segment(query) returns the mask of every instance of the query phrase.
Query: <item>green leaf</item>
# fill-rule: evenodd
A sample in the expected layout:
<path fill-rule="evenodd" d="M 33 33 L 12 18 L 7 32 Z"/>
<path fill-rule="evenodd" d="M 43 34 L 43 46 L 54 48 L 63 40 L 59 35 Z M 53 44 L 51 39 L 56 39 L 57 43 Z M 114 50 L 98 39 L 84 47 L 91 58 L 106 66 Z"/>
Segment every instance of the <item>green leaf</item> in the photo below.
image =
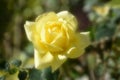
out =
<path fill-rule="evenodd" d="M 29 80 L 45 80 L 41 78 L 41 71 L 34 68 L 30 69 L 29 70 Z"/>
<path fill-rule="evenodd" d="M 101 62 L 100 65 L 99 63 L 95 69 L 95 75 L 99 77 L 103 75 L 105 72 L 105 67 Z"/>
<path fill-rule="evenodd" d="M 26 80 L 27 76 L 27 72 L 25 71 L 19 71 L 19 72 L 18 76 L 19 80 Z"/>
<path fill-rule="evenodd" d="M 11 60 L 11 64 L 17 67 L 19 67 L 20 66 L 22 62 L 20 60 L 16 59 L 12 61 Z"/>
<path fill-rule="evenodd" d="M 41 76 L 43 79 L 44 80 L 44 79 L 47 80 L 58 80 L 59 71 L 54 71 L 56 72 L 52 73 L 51 68 L 46 68 L 48 69 L 44 69 L 42 72 Z"/>
<path fill-rule="evenodd" d="M 102 25 L 104 26 L 97 27 L 96 33 L 95 36 L 96 40 L 100 40 L 101 38 L 108 37 L 112 37 L 114 33 L 115 29 L 114 27 L 110 27 L 109 25 Z M 111 26 L 116 26 L 114 24 L 110 23 Z"/>
<path fill-rule="evenodd" d="M 0 80 L 5 80 L 5 77 L 4 76 L 0 76 Z"/>
<path fill-rule="evenodd" d="M 6 64 L 6 70 L 11 74 L 13 74 L 17 72 L 19 68 L 20 64 L 21 66 L 21 61 L 16 59 L 15 59 L 7 63 Z"/>
<path fill-rule="evenodd" d="M 29 80 L 58 80 L 59 72 L 59 71 L 52 72 L 50 68 L 45 69 L 41 71 L 37 69 L 33 68 L 31 69 L 29 69 L 28 73 L 29 71 Z M 24 74 L 23 73 L 23 75 L 24 75 Z M 20 75 L 19 76 L 20 78 Z M 21 78 L 21 80 L 22 80 L 22 79 Z"/>

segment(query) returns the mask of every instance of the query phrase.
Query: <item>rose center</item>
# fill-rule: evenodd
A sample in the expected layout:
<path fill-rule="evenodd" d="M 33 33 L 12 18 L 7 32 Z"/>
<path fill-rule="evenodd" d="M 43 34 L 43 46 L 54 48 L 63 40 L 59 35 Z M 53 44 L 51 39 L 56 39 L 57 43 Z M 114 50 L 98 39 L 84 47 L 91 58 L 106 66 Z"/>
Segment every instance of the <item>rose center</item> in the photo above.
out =
<path fill-rule="evenodd" d="M 57 36 L 61 33 L 61 23 L 59 22 L 53 22 L 51 23 L 47 23 L 46 26 L 46 30 L 45 28 L 46 32 L 45 30 L 46 34 L 45 37 L 46 35 L 46 39 L 47 43 L 51 43 L 56 37 Z"/>
<path fill-rule="evenodd" d="M 66 46 L 68 41 L 67 40 L 66 34 L 62 24 L 61 22 L 50 22 L 52 23 L 47 23 L 45 27 L 45 34 L 46 42 L 52 45 L 53 46 L 60 47 L 58 48 L 65 49 Z"/>

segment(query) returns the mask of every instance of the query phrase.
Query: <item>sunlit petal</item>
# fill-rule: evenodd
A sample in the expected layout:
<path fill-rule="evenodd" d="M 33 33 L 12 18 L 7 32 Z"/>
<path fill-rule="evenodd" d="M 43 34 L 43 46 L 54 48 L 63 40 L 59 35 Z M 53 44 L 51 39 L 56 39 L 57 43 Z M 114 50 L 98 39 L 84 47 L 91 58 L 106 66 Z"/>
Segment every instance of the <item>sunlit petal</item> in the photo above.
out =
<path fill-rule="evenodd" d="M 53 56 L 50 52 L 46 52 L 46 54 L 39 53 L 36 49 L 35 51 L 35 55 L 34 53 L 35 61 L 35 67 L 38 68 L 42 69 L 47 67 L 51 65 L 51 61 L 53 61 Z"/>
<path fill-rule="evenodd" d="M 26 21 L 25 26 L 24 24 L 26 34 L 28 39 L 31 41 L 33 37 L 34 36 L 36 31 L 35 22 L 32 22 Z"/>
<path fill-rule="evenodd" d="M 75 31 L 77 28 L 78 23 L 75 17 L 76 16 L 74 16 L 70 13 L 67 11 L 61 11 L 63 12 L 59 12 L 57 15 L 59 18 L 60 19 L 64 21 L 68 26 L 69 28 Z"/>
<path fill-rule="evenodd" d="M 85 49 L 90 43 L 89 33 L 87 32 L 83 32 L 79 34 L 77 34 L 77 38 L 75 42 L 76 43 L 74 43 L 70 46 L 74 46 L 70 48 L 69 49 L 67 52 L 67 56 L 70 58 L 74 58 L 78 57 L 84 53 Z"/>
<path fill-rule="evenodd" d="M 51 65 L 52 71 L 53 72 L 57 69 L 66 61 L 67 57 L 63 55 L 55 55 L 54 58 L 54 60 Z"/>

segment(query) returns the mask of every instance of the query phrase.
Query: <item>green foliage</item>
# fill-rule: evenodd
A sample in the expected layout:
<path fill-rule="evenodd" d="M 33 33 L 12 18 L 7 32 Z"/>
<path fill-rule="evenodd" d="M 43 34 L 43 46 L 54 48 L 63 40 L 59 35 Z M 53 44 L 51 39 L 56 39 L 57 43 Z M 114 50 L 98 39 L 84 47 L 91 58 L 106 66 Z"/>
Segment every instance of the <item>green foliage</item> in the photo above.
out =
<path fill-rule="evenodd" d="M 40 74 L 41 76 L 41 71 L 33 68 L 34 69 L 29 69 L 29 80 L 35 80 L 33 79 L 38 80 L 42 80 Z"/>
<path fill-rule="evenodd" d="M 25 79 L 34 80 L 34 79 L 37 80 L 58 80 L 59 71 L 57 71 L 53 73 L 52 73 L 50 68 L 49 68 L 42 70 L 43 71 L 33 68 L 25 70 L 23 70 L 19 71 L 19 72 L 18 76 L 20 80 L 27 80 Z"/>
<path fill-rule="evenodd" d="M 112 1 L 108 2 L 108 5 L 111 5 L 113 7 L 120 7 L 120 1 L 118 0 L 110 0 Z"/>
<path fill-rule="evenodd" d="M 2 76 L 1 78 L 0 76 L 0 80 L 4 80 L 6 79 Z"/>
<path fill-rule="evenodd" d="M 55 71 L 53 74 L 50 68 L 46 68 L 48 69 L 43 70 L 41 75 L 42 79 L 51 80 L 57 80 L 58 79 L 59 71 Z"/>
<path fill-rule="evenodd" d="M 13 60 L 13 61 L 6 63 L 6 70 L 10 73 L 8 74 L 13 74 L 17 72 L 18 71 L 18 67 L 21 65 L 21 61 L 19 60 Z"/>
<path fill-rule="evenodd" d="M 18 76 L 19 80 L 26 80 L 27 76 L 27 72 L 25 71 L 19 71 L 19 72 Z"/>

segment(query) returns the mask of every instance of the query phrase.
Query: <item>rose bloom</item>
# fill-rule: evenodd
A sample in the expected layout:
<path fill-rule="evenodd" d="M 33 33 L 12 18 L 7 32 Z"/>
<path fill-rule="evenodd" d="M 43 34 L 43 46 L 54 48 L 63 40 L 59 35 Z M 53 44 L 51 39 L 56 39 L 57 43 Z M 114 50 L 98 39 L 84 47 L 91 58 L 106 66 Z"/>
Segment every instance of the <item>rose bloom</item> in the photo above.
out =
<path fill-rule="evenodd" d="M 66 11 L 63 11 L 56 14 L 57 13 L 51 12 L 45 13 L 37 17 L 35 21 L 34 22 L 26 21 L 25 26 L 24 24 L 25 30 L 25 31 L 29 40 L 33 43 L 34 47 L 34 55 L 35 67 L 39 69 L 48 68 L 46 67 L 51 67 L 52 69 L 52 71 L 54 71 L 60 67 L 66 60 L 68 58 L 76 58 L 80 56 L 80 55 L 84 53 L 84 49 L 88 46 L 90 42 L 88 34 L 90 33 L 86 32 L 82 32 L 80 33 L 76 31 L 77 27 L 77 21 L 75 17 L 70 13 Z"/>
<path fill-rule="evenodd" d="M 108 14 L 110 10 L 110 6 L 106 5 L 102 6 L 94 6 L 93 9 L 97 14 L 103 17 L 106 17 Z"/>

